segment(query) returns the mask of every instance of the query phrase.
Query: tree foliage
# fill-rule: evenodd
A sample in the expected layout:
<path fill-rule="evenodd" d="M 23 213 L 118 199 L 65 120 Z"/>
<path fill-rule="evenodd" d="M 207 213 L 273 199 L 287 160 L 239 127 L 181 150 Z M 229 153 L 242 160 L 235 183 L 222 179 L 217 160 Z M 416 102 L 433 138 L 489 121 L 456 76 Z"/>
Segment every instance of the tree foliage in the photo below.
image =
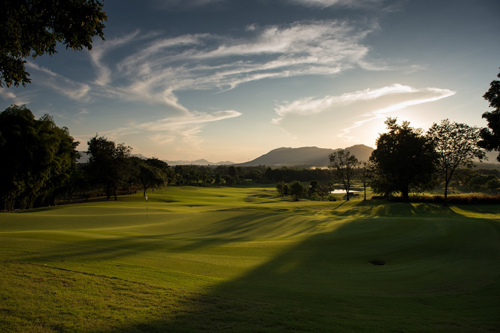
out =
<path fill-rule="evenodd" d="M 469 168 L 473 166 L 473 162 L 475 158 L 484 159 L 485 153 L 478 145 L 480 138 L 480 129 L 476 127 L 472 127 L 462 123 L 450 122 L 447 118 L 439 124 L 434 123 L 427 133 L 434 146 L 438 157 L 439 168 L 445 184 L 444 197 L 445 205 L 447 200 L 448 187 L 456 169 L 461 166 Z"/>
<path fill-rule="evenodd" d="M 103 31 L 107 17 L 103 9 L 103 4 L 98 0 L 4 0 L 1 6 L 0 15 L 0 87 L 4 85 L 8 86 L 30 83 L 29 74 L 25 68 L 26 58 L 30 57 L 35 58 L 44 54 L 52 55 L 57 52 L 56 47 L 59 42 L 72 50 L 92 49 L 92 37 L 98 36 L 104 39 Z"/>
<path fill-rule="evenodd" d="M 299 181 L 292 181 L 289 187 L 290 195 L 292 195 L 295 201 L 298 201 L 304 194 L 306 190 L 306 189 L 303 184 Z"/>
<path fill-rule="evenodd" d="M 489 151 L 500 151 L 500 80 L 495 80 L 490 83 L 490 88 L 483 96 L 489 103 L 490 108 L 491 107 L 495 109 L 490 112 L 488 111 L 482 114 L 482 118 L 486 119 L 489 127 L 481 129 L 481 136 L 482 140 L 480 141 L 479 145 Z M 500 162 L 500 152 L 496 159 Z M 496 76 L 500 79 L 500 73 Z"/>
<path fill-rule="evenodd" d="M 329 161 L 330 159 L 329 167 L 334 173 L 337 179 L 341 181 L 345 191 L 346 191 L 346 200 L 349 201 L 349 197 L 351 184 L 353 180 L 357 175 L 359 170 L 358 169 L 360 163 L 356 157 L 348 151 L 344 150 L 337 150 L 329 155 Z"/>
<path fill-rule="evenodd" d="M 167 163 L 156 158 L 142 159 L 134 157 L 135 170 L 135 177 L 138 183 L 142 184 L 143 190 L 143 196 L 146 197 L 146 191 L 149 189 L 159 188 L 168 184 L 168 172 L 169 167 Z"/>
<path fill-rule="evenodd" d="M 437 156 L 432 143 L 427 137 L 423 135 L 421 129 L 415 129 L 409 126 L 409 122 L 404 122 L 398 126 L 396 118 L 388 118 L 385 122 L 390 132 L 380 135 L 376 142 L 377 147 L 373 152 L 370 159 L 374 166 L 374 172 L 372 176 L 371 186 L 374 192 L 388 195 L 389 193 L 399 192 L 405 200 L 409 200 L 409 194 L 410 190 L 420 190 L 431 189 L 433 186 L 434 175 L 437 169 Z"/>
<path fill-rule="evenodd" d="M 21 209 L 30 208 L 36 205 L 53 204 L 56 192 L 66 184 L 76 164 L 78 153 L 75 149 L 78 144 L 69 134 L 68 128 L 58 128 L 52 118 L 46 114 L 36 121 L 32 112 L 24 106 L 12 105 L 0 114 L 0 156 L 5 159 L 0 165 L 0 209 L 11 210 L 17 208 Z"/>
<path fill-rule="evenodd" d="M 103 136 L 97 135 L 89 140 L 87 153 L 89 157 L 88 168 L 91 180 L 97 185 L 101 186 L 108 200 L 113 194 L 116 201 L 117 199 L 117 190 L 127 182 L 130 176 L 131 166 L 129 159 L 132 148 L 122 143 L 116 144 Z"/>

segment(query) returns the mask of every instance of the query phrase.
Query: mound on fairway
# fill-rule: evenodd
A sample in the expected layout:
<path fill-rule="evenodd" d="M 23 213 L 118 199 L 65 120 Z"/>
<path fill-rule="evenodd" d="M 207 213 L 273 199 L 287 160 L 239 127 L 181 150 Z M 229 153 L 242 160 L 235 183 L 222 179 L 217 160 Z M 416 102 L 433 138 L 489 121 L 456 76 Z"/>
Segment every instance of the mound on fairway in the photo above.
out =
<path fill-rule="evenodd" d="M 41 331 L 106 332 L 115 331 L 234 332 L 328 331 L 485 332 L 497 331 L 500 326 L 500 206 L 478 206 L 444 207 L 427 204 L 386 203 L 382 201 L 321 202 L 303 201 L 295 202 L 277 197 L 273 188 L 213 188 L 173 187 L 149 193 L 148 203 L 139 195 L 122 197 L 116 202 L 99 201 L 0 215 L 0 252 L 1 256 L 0 327 L 2 331 Z"/>

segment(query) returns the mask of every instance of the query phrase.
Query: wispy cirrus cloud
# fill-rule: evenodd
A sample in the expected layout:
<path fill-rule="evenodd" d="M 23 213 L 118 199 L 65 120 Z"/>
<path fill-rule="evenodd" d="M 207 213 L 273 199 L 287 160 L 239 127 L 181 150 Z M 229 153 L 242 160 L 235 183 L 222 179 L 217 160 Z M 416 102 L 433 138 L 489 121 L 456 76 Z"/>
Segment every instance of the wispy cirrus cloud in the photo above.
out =
<path fill-rule="evenodd" d="M 210 34 L 191 34 L 169 37 L 157 33 L 143 34 L 139 31 L 96 45 L 91 54 L 91 60 L 98 72 L 94 84 L 98 86 L 95 93 L 104 96 L 108 95 L 125 100 L 164 106 L 168 116 L 157 121 L 140 125 L 139 129 L 151 131 L 151 139 L 166 143 L 180 137 L 197 143 L 199 133 L 205 124 L 240 116 L 238 111 L 204 114 L 189 110 L 178 99 L 178 91 L 211 90 L 224 91 L 233 89 L 245 83 L 268 79 L 314 75 L 334 75 L 353 68 L 363 68 L 367 70 L 386 70 L 388 66 L 372 63 L 368 57 L 369 49 L 363 42 L 367 35 L 378 29 L 377 24 L 367 23 L 361 24 L 338 20 L 296 22 L 292 24 L 263 26 L 254 25 L 249 29 L 242 30 L 239 35 L 229 36 Z"/>
<path fill-rule="evenodd" d="M 285 0 L 288 2 L 305 6 L 312 7 L 319 7 L 324 8 L 334 6 L 362 7 L 379 4 L 385 2 L 385 0 Z"/>
<path fill-rule="evenodd" d="M 117 54 L 113 55 L 113 47 L 106 47 L 91 58 L 101 74 L 96 82 L 112 91 L 137 98 L 141 96 L 137 94 L 138 86 L 145 99 L 159 101 L 164 99 L 165 92 L 173 92 L 182 90 L 215 89 L 223 90 L 232 89 L 243 83 L 270 78 L 276 78 L 307 75 L 326 75 L 338 73 L 351 68 L 374 66 L 366 59 L 369 49 L 362 42 L 367 35 L 377 28 L 376 25 L 356 26 L 344 21 L 320 21 L 296 23 L 282 26 L 255 27 L 246 31 L 246 35 L 238 37 L 219 36 L 211 34 L 203 34 L 187 35 L 170 38 L 150 38 L 147 44 L 135 49 L 120 60 L 116 60 Z M 110 41 L 113 46 L 125 41 L 134 42 L 141 34 L 129 36 L 119 41 Z M 107 52 L 117 65 L 106 63 L 102 60 Z"/>
<path fill-rule="evenodd" d="M 195 125 L 199 125 L 211 122 L 213 122 L 240 116 L 241 114 L 240 112 L 233 110 L 228 110 L 224 111 L 216 111 L 212 113 L 200 112 L 193 112 L 189 116 L 175 117 L 171 117 L 163 119 L 153 122 L 145 123 L 138 125 L 139 128 L 146 129 L 152 131 L 162 131 L 166 130 L 173 131 L 180 131 L 187 126 Z"/>
<path fill-rule="evenodd" d="M 202 139 L 198 137 L 204 125 L 211 122 L 215 122 L 241 116 L 240 112 L 233 110 L 227 110 L 223 111 L 216 111 L 211 113 L 201 112 L 192 112 L 190 115 L 177 117 L 170 117 L 153 122 L 143 123 L 137 126 L 137 127 L 150 133 L 149 137 L 151 141 L 162 144 L 171 143 L 178 141 L 196 146 L 202 142 Z"/>
<path fill-rule="evenodd" d="M 368 122 L 385 117 L 389 113 L 398 111 L 411 106 L 437 101 L 455 95 L 456 92 L 448 89 L 436 88 L 431 87 L 425 88 L 415 88 L 410 86 L 398 84 L 394 84 L 385 87 L 351 92 L 336 96 L 329 95 L 321 98 L 308 97 L 289 102 L 285 102 L 276 106 L 275 111 L 279 117 L 272 120 L 273 123 L 278 125 L 289 116 L 302 116 L 306 117 L 323 113 L 342 113 L 354 108 L 362 110 L 361 114 L 356 117 L 362 119 L 354 121 L 351 125 L 338 130 L 339 134 L 337 136 L 349 141 L 355 138 L 348 134 L 354 129 L 360 127 Z"/>
<path fill-rule="evenodd" d="M 77 82 L 60 75 L 44 67 L 39 66 L 31 62 L 27 62 L 26 66 L 37 71 L 34 75 L 38 76 L 37 82 L 52 89 L 61 94 L 71 99 L 79 101 L 85 101 L 89 99 L 89 95 L 88 94 L 91 88 L 88 84 Z"/>
<path fill-rule="evenodd" d="M 113 140 L 121 140 L 127 136 L 136 135 L 147 136 L 152 143 L 159 145 L 174 143 L 188 144 L 192 147 L 199 144 L 204 141 L 199 135 L 205 125 L 212 122 L 220 121 L 241 116 L 240 112 L 233 110 L 226 110 L 222 111 L 215 111 L 210 113 L 194 111 L 184 115 L 168 117 L 151 122 L 132 124 L 129 126 L 120 127 L 99 132 L 103 135 Z M 84 109 L 80 113 L 86 114 L 88 111 Z M 81 137 L 88 137 L 91 135 L 88 134 Z"/>
<path fill-rule="evenodd" d="M 0 97 L 10 102 L 10 103 L 18 105 L 29 104 L 29 102 L 26 98 L 17 96 L 11 89 L 0 87 Z"/>
<path fill-rule="evenodd" d="M 361 91 L 347 93 L 337 96 L 328 95 L 322 98 L 316 98 L 310 97 L 304 98 L 290 102 L 286 102 L 277 106 L 274 111 L 281 117 L 272 120 L 275 123 L 279 123 L 284 116 L 291 114 L 306 115 L 320 113 L 339 107 L 348 105 L 355 102 L 371 100 L 390 95 L 401 94 L 407 94 L 417 92 L 415 88 L 398 84 L 393 85 L 375 89 L 368 89 Z"/>

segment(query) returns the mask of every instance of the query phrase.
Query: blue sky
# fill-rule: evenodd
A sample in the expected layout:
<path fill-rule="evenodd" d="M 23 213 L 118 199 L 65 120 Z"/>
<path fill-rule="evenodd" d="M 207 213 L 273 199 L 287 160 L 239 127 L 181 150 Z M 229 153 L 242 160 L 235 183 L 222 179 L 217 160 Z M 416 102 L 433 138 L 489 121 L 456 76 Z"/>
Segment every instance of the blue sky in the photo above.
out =
<path fill-rule="evenodd" d="M 245 162 L 279 147 L 317 146 L 323 148 L 344 148 L 358 143 L 375 147 L 375 140 L 385 129 L 384 122 L 388 116 L 410 121 L 412 126 L 426 129 L 446 118 L 476 126 L 486 126 L 480 115 L 488 109 L 488 104 L 482 97 L 500 69 L 500 19 L 500 0 L 172 0 L 105 0 L 104 8 L 108 16 L 104 42 L 96 37 L 92 51 L 73 52 L 61 46 L 57 55 L 30 59 L 27 67 L 33 83 L 24 88 L 0 88 L 0 99 L 6 108 L 11 104 L 25 104 L 38 116 L 49 113 L 58 125 L 68 127 L 72 136 L 80 142 L 79 150 L 86 150 L 86 142 L 97 133 L 117 142 L 122 142 L 133 147 L 133 152 L 168 160 L 205 158 L 213 162 L 224 161 Z"/>

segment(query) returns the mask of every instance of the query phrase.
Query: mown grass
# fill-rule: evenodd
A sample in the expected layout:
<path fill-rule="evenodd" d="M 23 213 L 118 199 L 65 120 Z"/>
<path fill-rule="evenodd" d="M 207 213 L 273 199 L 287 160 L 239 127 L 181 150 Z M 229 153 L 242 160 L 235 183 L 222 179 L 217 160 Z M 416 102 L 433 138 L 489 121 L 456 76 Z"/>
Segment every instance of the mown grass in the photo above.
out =
<path fill-rule="evenodd" d="M 139 195 L 120 197 L 118 202 L 97 200 L 87 203 L 0 215 L 0 330 L 6 332 L 152 332 L 156 331 L 195 332 L 201 331 L 224 332 L 338 331 L 343 332 L 492 332 L 500 329 L 500 206 L 448 206 L 419 203 L 388 203 L 383 201 L 315 202 L 277 198 L 274 188 L 216 188 L 172 187 L 149 193 L 148 203 Z M 373 265 L 374 260 L 385 265 Z"/>

